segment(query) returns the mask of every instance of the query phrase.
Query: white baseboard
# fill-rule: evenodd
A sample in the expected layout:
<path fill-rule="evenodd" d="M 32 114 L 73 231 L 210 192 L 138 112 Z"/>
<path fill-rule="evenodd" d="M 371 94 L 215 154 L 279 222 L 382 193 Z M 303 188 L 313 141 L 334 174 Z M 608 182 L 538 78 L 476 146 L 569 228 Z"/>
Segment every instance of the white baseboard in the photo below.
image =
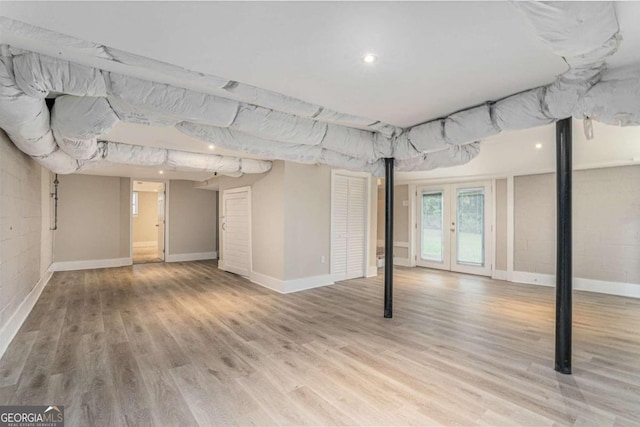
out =
<path fill-rule="evenodd" d="M 284 293 L 294 292 L 306 290 L 318 287 L 333 285 L 336 282 L 331 274 L 324 275 L 314 276 L 308 277 L 288 280 L 284 281 Z"/>
<path fill-rule="evenodd" d="M 372 277 L 376 277 L 378 273 L 378 267 L 376 266 L 369 266 L 367 270 L 367 272 L 366 277 L 368 278 Z"/>
<path fill-rule="evenodd" d="M 277 279 L 257 272 L 250 272 L 249 281 L 283 294 L 301 291 L 319 287 L 331 285 L 335 283 L 333 276 L 329 274 L 288 280 Z"/>
<path fill-rule="evenodd" d="M 249 280 L 254 283 L 267 288 L 278 292 L 283 294 L 283 280 L 274 278 L 273 277 L 256 272 L 252 271 L 249 276 Z"/>
<path fill-rule="evenodd" d="M 137 247 L 157 247 L 158 243 L 157 241 L 137 241 L 139 242 L 134 242 L 132 243 L 132 247 L 136 248 Z"/>
<path fill-rule="evenodd" d="M 195 253 L 181 254 L 173 254 L 167 255 L 165 261 L 168 262 L 185 262 L 189 261 L 210 260 L 218 258 L 218 254 L 217 250 L 212 252 Z"/>
<path fill-rule="evenodd" d="M 3 356 L 6 350 L 33 308 L 39 297 L 42 291 L 49 281 L 53 274 L 51 268 L 44 273 L 44 274 L 18 307 L 14 313 L 8 320 L 4 327 L 0 331 L 0 358 Z"/>
<path fill-rule="evenodd" d="M 492 278 L 493 279 L 507 281 L 508 279 L 508 275 L 506 270 L 494 270 L 494 272 Z"/>
<path fill-rule="evenodd" d="M 636 298 L 640 298 L 640 284 L 636 284 L 617 282 L 613 282 L 589 279 L 581 278 L 573 278 L 573 289 L 579 291 L 583 291 Z M 535 273 L 527 272 L 513 271 L 512 282 L 552 287 L 555 287 L 555 275 Z"/>
<path fill-rule="evenodd" d="M 49 269 L 52 271 L 68 271 L 90 269 L 108 268 L 132 265 L 132 257 L 127 257 L 125 258 L 95 260 L 70 261 L 60 262 L 54 262 Z"/>

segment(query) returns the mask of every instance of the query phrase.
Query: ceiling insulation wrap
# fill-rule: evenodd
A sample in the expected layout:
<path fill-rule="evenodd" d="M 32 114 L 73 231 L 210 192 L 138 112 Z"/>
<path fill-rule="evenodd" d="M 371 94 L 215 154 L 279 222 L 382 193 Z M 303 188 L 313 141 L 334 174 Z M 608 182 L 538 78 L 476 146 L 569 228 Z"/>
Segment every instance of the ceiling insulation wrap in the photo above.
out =
<path fill-rule="evenodd" d="M 0 29 L 18 45 L 3 46 L 0 67 L 0 124 L 18 147 L 55 172 L 70 173 L 105 162 L 224 173 L 232 176 L 269 170 L 271 162 L 105 142 L 98 140 L 120 121 L 155 126 L 175 126 L 179 131 L 212 144 L 249 155 L 307 163 L 318 163 L 340 168 L 367 171 L 379 177 L 384 173 L 383 158 L 393 157 L 398 170 L 424 170 L 465 164 L 478 155 L 481 140 L 505 130 L 523 129 L 546 124 L 572 115 L 578 118 L 589 117 L 612 124 L 635 125 L 640 124 L 640 112 L 636 101 L 640 92 L 639 75 L 606 78 L 605 60 L 616 51 L 620 41 L 618 23 L 611 3 L 555 3 L 525 2 L 516 5 L 541 42 L 567 62 L 568 70 L 548 85 L 492 101 L 405 129 L 368 119 L 335 111 L 297 99 L 235 81 L 193 72 L 171 65 L 1 18 Z M 57 97 L 50 116 L 44 97 Z M 39 46 L 57 57 L 31 51 Z"/>

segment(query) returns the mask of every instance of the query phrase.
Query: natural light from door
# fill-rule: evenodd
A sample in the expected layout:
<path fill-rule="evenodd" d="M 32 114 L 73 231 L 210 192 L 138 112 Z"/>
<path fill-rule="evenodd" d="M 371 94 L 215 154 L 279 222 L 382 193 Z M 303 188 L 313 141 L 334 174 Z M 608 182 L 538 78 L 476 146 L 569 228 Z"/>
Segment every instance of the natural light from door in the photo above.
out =
<path fill-rule="evenodd" d="M 457 191 L 456 209 L 457 213 L 456 224 L 456 231 L 457 235 L 456 242 L 457 263 L 483 266 L 485 261 L 484 258 L 484 229 L 485 219 L 484 214 L 485 210 L 484 205 L 485 200 L 484 192 L 484 188 L 464 188 Z"/>
<path fill-rule="evenodd" d="M 422 212 L 423 216 L 422 221 L 422 240 L 423 242 L 421 255 L 422 259 L 431 261 L 442 262 L 444 258 L 444 240 L 443 229 L 444 225 L 443 210 L 443 192 L 422 193 Z"/>

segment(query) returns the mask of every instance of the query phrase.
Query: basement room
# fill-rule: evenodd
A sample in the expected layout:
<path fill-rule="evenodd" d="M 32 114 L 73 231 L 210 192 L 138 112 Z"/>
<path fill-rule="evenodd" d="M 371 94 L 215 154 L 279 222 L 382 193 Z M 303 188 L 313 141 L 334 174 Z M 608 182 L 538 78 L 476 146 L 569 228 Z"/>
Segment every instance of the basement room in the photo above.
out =
<path fill-rule="evenodd" d="M 640 2 L 249 1 L 0 1 L 0 426 L 640 426 Z"/>

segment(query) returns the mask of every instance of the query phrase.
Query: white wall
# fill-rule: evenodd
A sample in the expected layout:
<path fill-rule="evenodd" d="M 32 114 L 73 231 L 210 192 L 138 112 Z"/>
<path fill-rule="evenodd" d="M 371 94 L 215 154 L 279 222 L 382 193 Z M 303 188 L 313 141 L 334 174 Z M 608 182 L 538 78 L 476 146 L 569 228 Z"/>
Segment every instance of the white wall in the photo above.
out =
<path fill-rule="evenodd" d="M 216 243 L 216 220 L 217 196 L 215 192 L 194 188 L 194 181 L 172 180 L 169 183 L 168 210 L 168 223 L 169 227 L 168 250 L 169 257 L 177 255 L 192 254 L 209 254 L 209 258 L 215 257 Z"/>
<path fill-rule="evenodd" d="M 221 204 L 224 190 L 247 186 L 251 186 L 252 204 L 252 254 L 254 281 L 284 292 L 301 288 L 331 283 L 330 266 L 331 210 L 331 169 L 325 166 L 297 164 L 289 162 L 275 161 L 270 172 L 260 175 L 245 175 L 239 178 L 218 177 L 219 200 Z M 371 178 L 370 208 L 371 214 L 369 233 L 369 271 L 375 273 L 375 248 L 377 235 L 376 228 L 377 214 L 376 210 L 377 198 L 376 180 Z M 224 261 L 222 233 L 220 233 L 220 257 Z"/>
<path fill-rule="evenodd" d="M 0 357 L 8 345 L 33 306 L 50 275 L 47 271 L 51 263 L 52 255 L 50 221 L 49 172 L 41 168 L 37 163 L 17 149 L 2 131 L 0 131 Z"/>
<path fill-rule="evenodd" d="M 326 275 L 330 274 L 331 209 L 331 169 L 326 166 L 305 165 L 288 162 L 285 165 L 284 219 L 285 231 L 285 268 L 284 275 L 286 280 L 313 276 Z"/>
<path fill-rule="evenodd" d="M 284 280 L 284 172 L 285 166 L 283 161 L 274 161 L 271 170 L 264 174 L 250 174 L 237 178 L 233 178 L 221 176 L 218 180 L 219 195 L 218 199 L 220 204 L 219 215 L 222 216 L 222 196 L 225 190 L 247 186 L 251 186 L 252 208 L 252 252 L 253 272 L 278 280 Z M 222 262 L 224 261 L 224 244 L 222 230 L 219 229 L 219 255 Z"/>
<path fill-rule="evenodd" d="M 121 260 L 116 265 L 127 264 L 123 259 L 130 257 L 130 178 L 107 177 L 80 175 L 59 175 L 58 229 L 54 237 L 54 262 L 59 263 L 102 260 Z"/>

